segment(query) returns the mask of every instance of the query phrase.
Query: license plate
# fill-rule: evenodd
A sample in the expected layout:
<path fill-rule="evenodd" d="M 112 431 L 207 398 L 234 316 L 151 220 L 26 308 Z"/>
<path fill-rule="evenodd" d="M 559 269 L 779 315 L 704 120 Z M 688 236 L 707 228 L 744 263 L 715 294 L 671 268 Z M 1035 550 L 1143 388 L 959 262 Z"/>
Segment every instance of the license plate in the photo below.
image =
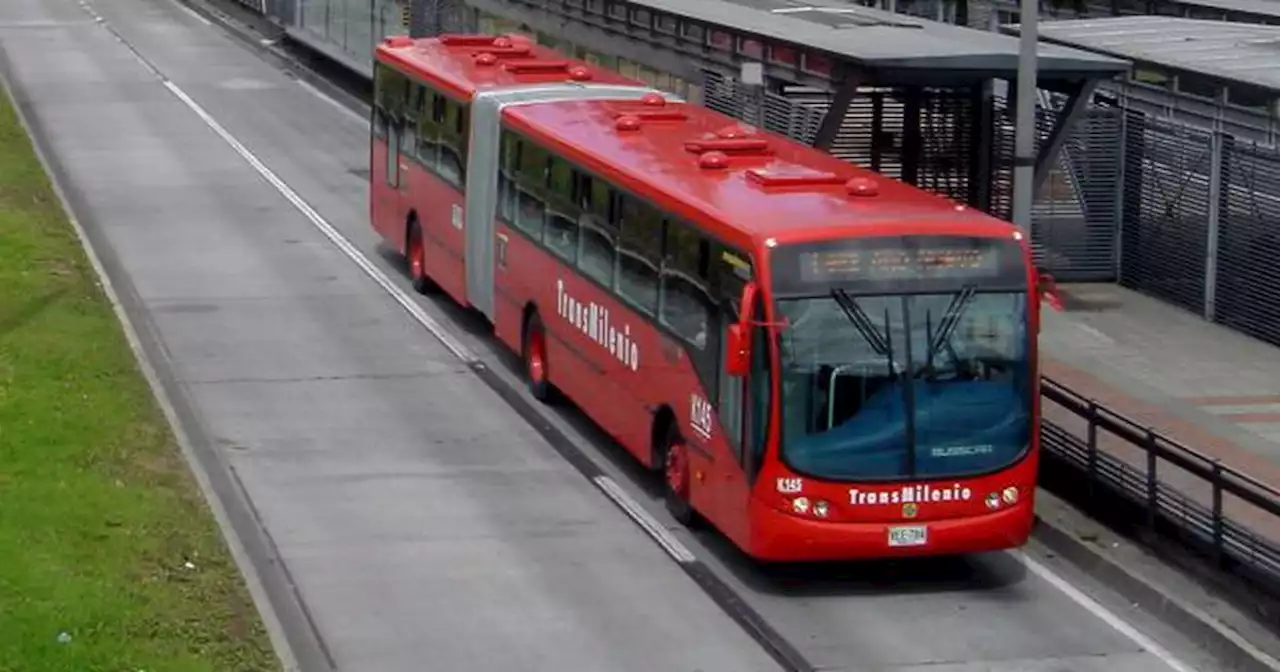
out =
<path fill-rule="evenodd" d="M 927 526 L 898 526 L 896 527 L 890 527 L 888 531 L 888 544 L 893 547 L 910 546 L 917 546 L 927 544 Z"/>

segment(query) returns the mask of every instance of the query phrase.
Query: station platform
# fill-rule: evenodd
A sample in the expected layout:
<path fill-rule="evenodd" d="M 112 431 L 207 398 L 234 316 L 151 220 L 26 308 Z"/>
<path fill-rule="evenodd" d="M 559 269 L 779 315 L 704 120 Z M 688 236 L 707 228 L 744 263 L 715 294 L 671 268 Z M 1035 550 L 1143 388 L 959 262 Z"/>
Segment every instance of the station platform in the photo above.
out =
<path fill-rule="evenodd" d="M 1072 284 L 1059 287 L 1064 304 L 1062 312 L 1045 307 L 1042 314 L 1041 357 L 1043 374 L 1107 408 L 1268 485 L 1280 489 L 1280 349 L 1153 298 L 1110 284 Z M 1280 520 L 1240 503 L 1226 502 L 1226 513 L 1267 539 L 1280 542 Z M 1211 491 L 1201 479 L 1162 464 L 1159 479 L 1206 506 L 1210 506 Z M 1145 454 L 1113 435 L 1098 438 L 1103 449 L 1145 472 Z M 1044 417 L 1074 432 L 1084 432 L 1084 423 L 1080 417 L 1046 401 Z"/>

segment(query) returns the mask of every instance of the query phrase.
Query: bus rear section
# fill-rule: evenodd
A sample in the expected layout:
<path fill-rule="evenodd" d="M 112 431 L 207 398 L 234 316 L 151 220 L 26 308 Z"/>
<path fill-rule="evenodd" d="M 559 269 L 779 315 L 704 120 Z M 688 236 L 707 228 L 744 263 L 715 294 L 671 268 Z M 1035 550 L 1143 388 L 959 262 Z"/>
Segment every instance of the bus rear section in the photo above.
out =
<path fill-rule="evenodd" d="M 1025 243 L 1011 226 L 986 221 L 967 232 L 963 226 L 946 233 L 876 235 L 795 243 L 779 241 L 768 255 L 767 279 L 745 291 L 761 296 L 756 314 L 744 316 L 729 336 L 730 368 L 759 390 L 758 378 L 769 379 L 768 427 L 741 543 L 752 556 L 777 561 L 974 553 L 1021 546 L 1031 531 L 1038 457 L 1037 282 Z"/>

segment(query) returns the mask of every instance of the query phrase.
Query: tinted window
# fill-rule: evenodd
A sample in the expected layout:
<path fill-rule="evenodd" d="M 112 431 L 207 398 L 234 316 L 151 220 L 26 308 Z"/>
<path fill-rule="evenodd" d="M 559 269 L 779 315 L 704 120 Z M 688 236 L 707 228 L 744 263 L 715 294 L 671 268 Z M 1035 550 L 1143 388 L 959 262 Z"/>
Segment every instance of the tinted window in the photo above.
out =
<path fill-rule="evenodd" d="M 711 298 L 708 277 L 709 244 L 696 230 L 678 221 L 668 221 L 666 229 L 665 260 L 662 272 L 662 322 L 683 338 L 697 347 L 703 349 L 706 345 Z"/>
<path fill-rule="evenodd" d="M 584 174 L 579 174 L 579 201 L 581 205 L 580 226 L 581 245 L 579 259 L 579 269 L 608 288 L 614 287 L 614 277 L 618 231 L 612 212 L 613 193 L 606 183 Z"/>
<path fill-rule="evenodd" d="M 545 245 L 556 254 L 572 263 L 576 263 L 578 243 L 578 208 L 575 202 L 574 171 L 570 163 L 556 157 L 550 157 L 548 176 L 548 206 L 544 239 Z"/>
<path fill-rule="evenodd" d="M 546 207 L 545 203 L 547 179 L 548 155 L 543 149 L 532 143 L 521 140 L 518 149 L 517 172 L 517 201 L 516 226 L 541 241 Z"/>
<path fill-rule="evenodd" d="M 443 101 L 438 107 L 443 113 L 435 118 L 440 124 L 440 149 L 439 170 L 441 177 L 458 187 L 465 185 L 465 174 L 467 143 L 467 135 L 469 127 L 468 107 L 439 95 L 437 99 Z"/>
<path fill-rule="evenodd" d="M 516 171 L 519 155 L 519 141 L 514 135 L 508 132 L 503 132 L 501 138 L 499 179 L 498 184 L 499 190 L 498 217 L 507 222 L 515 223 L 517 196 L 515 187 Z"/>
<path fill-rule="evenodd" d="M 623 195 L 619 199 L 621 206 L 620 225 L 618 291 L 622 297 L 649 314 L 656 314 L 658 301 L 658 285 L 663 235 L 663 219 L 657 211 L 637 199 Z"/>
<path fill-rule="evenodd" d="M 438 119 L 442 114 L 443 97 L 431 90 L 425 88 L 422 100 L 422 109 L 418 119 L 418 127 L 417 134 L 418 138 L 417 157 L 428 168 L 433 171 L 437 171 L 439 164 L 439 151 L 440 123 Z"/>

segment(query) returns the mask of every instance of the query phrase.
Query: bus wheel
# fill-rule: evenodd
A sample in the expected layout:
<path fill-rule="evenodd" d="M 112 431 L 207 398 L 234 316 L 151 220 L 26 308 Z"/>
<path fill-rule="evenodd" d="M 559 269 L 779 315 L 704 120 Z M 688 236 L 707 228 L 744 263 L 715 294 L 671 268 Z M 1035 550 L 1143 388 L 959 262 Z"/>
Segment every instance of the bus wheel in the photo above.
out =
<path fill-rule="evenodd" d="M 544 403 L 550 403 L 552 395 L 552 390 L 548 378 L 546 335 L 538 313 L 534 311 L 527 319 L 522 340 L 522 353 L 529 390 L 534 397 Z"/>
<path fill-rule="evenodd" d="M 690 473 L 688 451 L 673 424 L 668 426 L 665 442 L 663 471 L 666 508 L 679 523 L 689 526 L 695 522 L 695 513 L 690 503 Z"/>
<path fill-rule="evenodd" d="M 426 274 L 425 250 L 421 229 L 416 220 L 410 222 L 409 226 L 407 250 L 406 254 L 410 271 L 410 275 L 412 286 L 417 293 L 426 294 L 432 289 L 433 284 Z"/>

